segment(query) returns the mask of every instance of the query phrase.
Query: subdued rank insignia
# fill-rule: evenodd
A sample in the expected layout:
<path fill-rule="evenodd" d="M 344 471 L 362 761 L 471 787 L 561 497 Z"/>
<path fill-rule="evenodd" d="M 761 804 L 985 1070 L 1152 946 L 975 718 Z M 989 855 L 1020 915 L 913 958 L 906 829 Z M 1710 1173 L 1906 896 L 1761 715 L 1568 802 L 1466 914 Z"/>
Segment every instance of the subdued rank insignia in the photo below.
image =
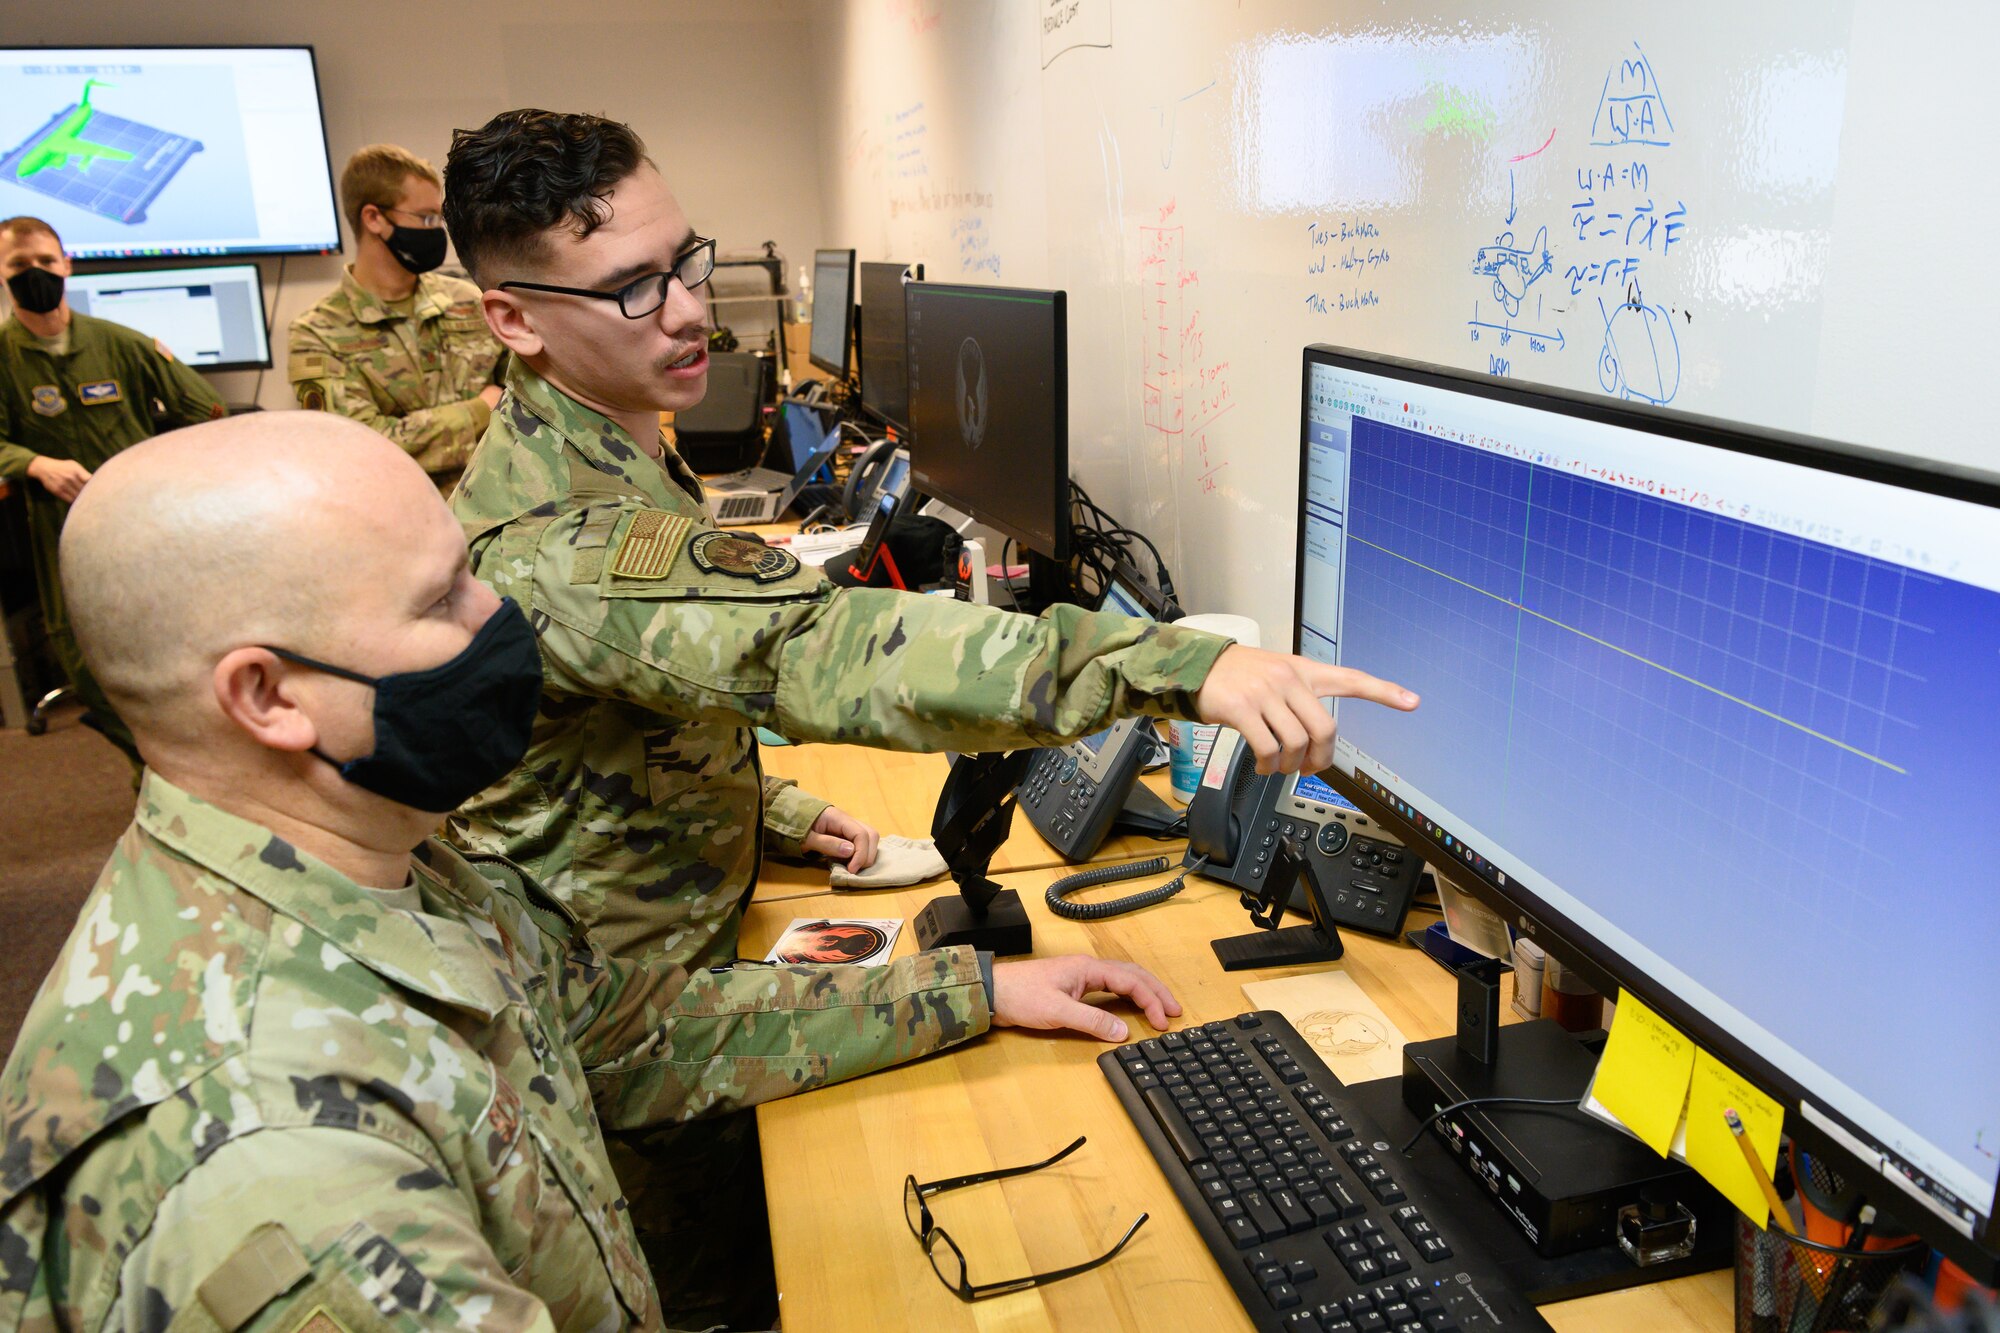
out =
<path fill-rule="evenodd" d="M 61 414 L 68 405 L 58 386 L 50 385 L 34 386 L 31 392 L 31 405 L 33 410 L 40 415 L 51 417 Z"/>
<path fill-rule="evenodd" d="M 122 391 L 118 382 L 114 378 L 100 381 L 79 384 L 77 390 L 80 403 L 85 406 L 115 403 L 123 401 Z"/>
<path fill-rule="evenodd" d="M 301 1323 L 295 1326 L 294 1333 L 350 1333 L 349 1328 L 322 1305 L 312 1309 Z"/>
<path fill-rule="evenodd" d="M 693 523 L 691 518 L 655 509 L 642 509 L 635 514 L 611 561 L 611 573 L 620 577 L 640 579 L 660 579 L 666 576 Z"/>
<path fill-rule="evenodd" d="M 689 544 L 690 555 L 697 567 L 707 572 L 765 583 L 781 580 L 797 572 L 800 567 L 797 557 L 784 549 L 722 531 L 707 531 L 698 536 Z"/>

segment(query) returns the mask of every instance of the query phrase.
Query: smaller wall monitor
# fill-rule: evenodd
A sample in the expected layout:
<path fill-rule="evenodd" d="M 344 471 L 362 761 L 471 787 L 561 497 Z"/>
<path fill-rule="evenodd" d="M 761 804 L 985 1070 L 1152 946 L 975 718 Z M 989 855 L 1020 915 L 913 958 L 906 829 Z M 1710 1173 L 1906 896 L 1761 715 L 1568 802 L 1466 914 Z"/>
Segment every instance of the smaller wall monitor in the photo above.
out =
<path fill-rule="evenodd" d="M 75 274 L 66 280 L 65 292 L 73 310 L 129 327 L 156 339 L 185 364 L 202 369 L 269 368 L 271 357 L 260 272 L 254 263 L 217 266 Z"/>

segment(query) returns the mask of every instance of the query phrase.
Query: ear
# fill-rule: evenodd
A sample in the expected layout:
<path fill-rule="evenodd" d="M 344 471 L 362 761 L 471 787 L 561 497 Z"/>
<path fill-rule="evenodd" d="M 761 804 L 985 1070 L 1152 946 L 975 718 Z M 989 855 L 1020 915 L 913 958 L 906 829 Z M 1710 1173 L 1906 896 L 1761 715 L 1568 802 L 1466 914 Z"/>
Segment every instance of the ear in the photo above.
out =
<path fill-rule="evenodd" d="M 481 296 L 483 312 L 490 330 L 509 350 L 523 357 L 539 356 L 544 349 L 544 340 L 536 330 L 526 307 L 510 293 L 497 290 L 484 290 Z"/>
<path fill-rule="evenodd" d="M 266 648 L 244 647 L 229 651 L 215 666 L 211 681 L 218 706 L 229 720 L 263 746 L 280 751 L 303 752 L 319 743 L 316 725 L 298 706 L 295 676 L 288 672 L 285 664 Z"/>
<path fill-rule="evenodd" d="M 66 251 L 61 254 L 60 260 L 54 271 L 65 277 L 73 276 L 73 267 L 71 258 Z"/>
<path fill-rule="evenodd" d="M 379 239 L 385 239 L 375 229 L 377 224 L 394 226 L 387 221 L 378 205 L 365 204 L 360 212 L 361 231 L 365 234 L 374 235 Z"/>

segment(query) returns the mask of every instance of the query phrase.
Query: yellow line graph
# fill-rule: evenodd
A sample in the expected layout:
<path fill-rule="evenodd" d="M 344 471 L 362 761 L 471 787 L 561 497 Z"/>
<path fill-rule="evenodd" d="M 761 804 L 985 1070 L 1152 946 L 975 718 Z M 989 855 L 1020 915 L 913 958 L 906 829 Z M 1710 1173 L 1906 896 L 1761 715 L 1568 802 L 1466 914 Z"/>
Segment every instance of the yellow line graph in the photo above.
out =
<path fill-rule="evenodd" d="M 1896 764 L 1669 667 L 1514 601 L 1444 572 L 1396 551 L 1350 534 L 1349 540 L 1370 548 L 1460 586 L 1666 674 L 1898 774 L 1907 776 L 1907 771 Z"/>

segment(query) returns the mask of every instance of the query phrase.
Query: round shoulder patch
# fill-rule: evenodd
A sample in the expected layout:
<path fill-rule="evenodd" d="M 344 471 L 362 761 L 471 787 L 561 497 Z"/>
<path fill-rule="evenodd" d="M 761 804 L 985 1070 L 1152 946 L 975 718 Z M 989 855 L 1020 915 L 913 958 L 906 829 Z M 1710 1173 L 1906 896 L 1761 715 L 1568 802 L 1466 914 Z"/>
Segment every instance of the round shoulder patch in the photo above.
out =
<path fill-rule="evenodd" d="M 709 573 L 767 583 L 787 578 L 799 570 L 800 562 L 791 552 L 724 531 L 707 531 L 695 537 L 689 547 L 690 555 L 697 567 Z"/>

